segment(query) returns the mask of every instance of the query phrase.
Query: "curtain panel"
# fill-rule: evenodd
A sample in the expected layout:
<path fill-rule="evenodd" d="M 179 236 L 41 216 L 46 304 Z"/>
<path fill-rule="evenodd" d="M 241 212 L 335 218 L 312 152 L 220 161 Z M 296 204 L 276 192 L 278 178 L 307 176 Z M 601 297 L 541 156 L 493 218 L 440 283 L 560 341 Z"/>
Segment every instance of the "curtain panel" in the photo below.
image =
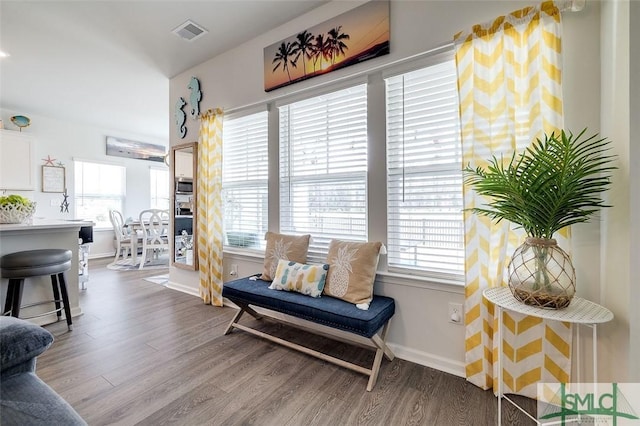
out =
<path fill-rule="evenodd" d="M 527 7 L 455 35 L 454 39 L 460 107 L 463 165 L 486 166 L 493 155 L 508 161 L 514 151 L 520 152 L 536 138 L 541 138 L 545 132 L 557 131 L 563 128 L 561 73 L 561 10 L 552 2 L 545 2 L 536 7 Z M 497 325 L 493 307 L 481 294 L 485 288 L 507 285 L 507 266 L 514 249 L 524 241 L 525 233 L 508 222 L 493 223 L 489 218 L 465 211 L 465 344 L 467 380 L 484 389 L 493 388 L 497 393 L 497 341 L 492 338 Z M 514 393 L 535 398 L 537 382 L 568 382 L 571 368 L 571 329 L 569 324 L 539 319 L 506 311 L 501 329 L 503 333 L 503 388 L 506 393 Z M 483 205 L 486 201 L 465 184 L 463 191 L 465 209 Z M 570 251 L 569 234 L 567 229 L 555 238 L 563 249 Z"/>
<path fill-rule="evenodd" d="M 204 303 L 216 306 L 223 306 L 222 292 L 223 280 L 222 190 L 222 135 L 223 113 L 221 109 L 214 109 L 202 114 L 199 135 L 197 188 L 198 188 L 197 211 L 198 248 L 200 294 Z"/>

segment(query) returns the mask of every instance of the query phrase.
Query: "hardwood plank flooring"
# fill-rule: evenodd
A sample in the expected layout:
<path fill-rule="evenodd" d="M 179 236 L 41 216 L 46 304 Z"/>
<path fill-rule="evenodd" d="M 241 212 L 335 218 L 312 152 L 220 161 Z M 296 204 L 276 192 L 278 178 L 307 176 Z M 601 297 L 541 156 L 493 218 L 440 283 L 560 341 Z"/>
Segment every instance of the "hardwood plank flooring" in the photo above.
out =
<path fill-rule="evenodd" d="M 497 423 L 496 400 L 491 392 L 479 389 L 462 378 L 396 358 L 393 362 L 383 361 L 377 385 L 372 392 L 366 392 L 367 377 L 236 330 L 226 337 L 222 334 L 235 311 L 230 308 L 216 308 L 202 304 L 200 299 L 142 280 L 146 277 L 162 274 L 163 270 L 113 271 L 105 268 L 110 259 L 90 260 L 91 276 L 85 291 L 81 291 L 80 300 L 84 315 L 74 319 L 74 331 L 67 332 L 64 322 L 45 326 L 56 336 L 53 346 L 38 358 L 37 374 L 71 404 L 90 425 L 270 425 L 287 426 L 312 425 L 492 425 Z M 258 321 L 246 315 L 240 322 L 368 367 L 374 358 L 372 351 L 336 341 L 268 320 Z M 503 403 L 503 422 L 509 425 L 531 425 L 535 423 L 507 403 Z M 535 413 L 535 401 L 516 397 L 531 412 Z"/>

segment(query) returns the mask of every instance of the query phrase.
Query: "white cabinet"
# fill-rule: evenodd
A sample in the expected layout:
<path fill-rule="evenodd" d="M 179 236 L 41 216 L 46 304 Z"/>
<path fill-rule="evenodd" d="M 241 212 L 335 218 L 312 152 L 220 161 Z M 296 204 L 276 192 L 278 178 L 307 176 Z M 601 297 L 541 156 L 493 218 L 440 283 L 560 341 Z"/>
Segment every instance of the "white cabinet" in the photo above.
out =
<path fill-rule="evenodd" d="M 178 178 L 182 177 L 187 178 L 193 178 L 193 153 L 188 152 L 175 151 L 175 177 Z"/>
<path fill-rule="evenodd" d="M 0 132 L 0 190 L 36 190 L 34 167 L 34 141 L 31 135 L 24 133 L 2 129 Z"/>

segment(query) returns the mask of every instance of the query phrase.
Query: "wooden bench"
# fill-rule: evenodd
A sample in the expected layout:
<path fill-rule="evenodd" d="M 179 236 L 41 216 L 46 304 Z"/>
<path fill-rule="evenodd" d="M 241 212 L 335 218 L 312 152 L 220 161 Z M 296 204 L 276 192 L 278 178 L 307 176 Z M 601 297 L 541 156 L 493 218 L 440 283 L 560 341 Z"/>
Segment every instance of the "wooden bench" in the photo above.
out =
<path fill-rule="evenodd" d="M 259 279 L 253 281 L 248 277 L 224 283 L 223 296 L 240 308 L 226 329 L 225 335 L 236 328 L 315 357 L 369 376 L 367 391 L 371 391 L 375 385 L 383 356 L 393 361 L 394 355 L 385 340 L 391 318 L 395 312 L 395 303 L 392 298 L 375 295 L 368 311 L 360 310 L 350 303 L 327 296 L 315 298 L 294 292 L 273 290 L 268 288 L 270 283 Z M 358 365 L 280 338 L 238 323 L 245 311 L 257 319 L 266 316 L 323 335 L 375 349 L 375 357 L 371 368 L 366 368 Z M 257 313 L 253 306 L 268 310 Z"/>

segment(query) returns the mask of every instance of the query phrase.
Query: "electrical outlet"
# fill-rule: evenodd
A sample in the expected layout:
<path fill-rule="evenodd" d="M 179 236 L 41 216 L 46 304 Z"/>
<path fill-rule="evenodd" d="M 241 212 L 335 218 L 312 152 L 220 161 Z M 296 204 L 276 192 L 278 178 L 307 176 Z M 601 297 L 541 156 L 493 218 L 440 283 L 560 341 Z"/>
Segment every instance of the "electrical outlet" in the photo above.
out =
<path fill-rule="evenodd" d="M 448 305 L 448 321 L 455 324 L 463 325 L 464 320 L 463 304 L 453 303 L 450 302 Z"/>
<path fill-rule="evenodd" d="M 238 273 L 238 265 L 236 264 L 231 264 L 229 275 L 235 277 L 237 277 Z"/>
<path fill-rule="evenodd" d="M 50 202 L 50 206 L 53 207 L 57 207 L 59 204 L 58 200 L 54 199 L 51 199 Z"/>

